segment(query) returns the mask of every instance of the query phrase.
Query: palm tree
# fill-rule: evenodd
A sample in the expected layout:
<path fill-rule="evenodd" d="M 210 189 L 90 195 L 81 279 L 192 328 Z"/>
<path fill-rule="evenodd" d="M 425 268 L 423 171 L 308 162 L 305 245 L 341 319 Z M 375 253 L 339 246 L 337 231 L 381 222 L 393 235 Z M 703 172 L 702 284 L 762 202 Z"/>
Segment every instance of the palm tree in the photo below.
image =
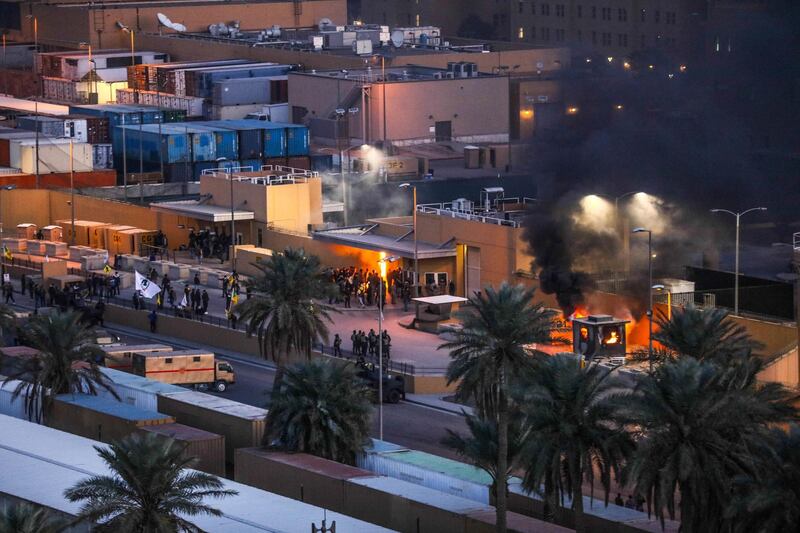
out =
<path fill-rule="evenodd" d="M 633 441 L 617 418 L 618 406 L 627 396 L 613 378 L 613 372 L 598 365 L 582 366 L 580 360 L 572 354 L 559 354 L 540 361 L 530 379 L 517 392 L 517 402 L 521 411 L 524 443 L 520 461 L 525 470 L 522 486 L 528 490 L 544 494 L 547 504 L 554 507 L 566 493 L 571 499 L 575 517 L 575 530 L 585 532 L 582 485 L 584 478 L 594 487 L 596 469 L 600 474 L 600 482 L 604 490 L 607 505 L 612 474 L 619 480 L 623 463 L 633 450 Z"/>
<path fill-rule="evenodd" d="M 683 309 L 676 309 L 669 317 L 662 312 L 657 319 L 658 330 L 653 334 L 653 339 L 662 345 L 675 356 L 688 356 L 700 360 L 715 360 L 724 364 L 738 356 L 747 356 L 762 346 L 750 337 L 745 328 L 734 321 L 726 310 L 718 308 L 700 308 L 690 305 Z"/>
<path fill-rule="evenodd" d="M 81 323 L 81 313 L 73 312 L 60 313 L 56 312 L 45 316 L 33 316 L 24 331 L 24 339 L 27 344 L 38 351 L 38 355 L 22 361 L 20 366 L 5 379 L 5 381 L 20 380 L 13 397 L 25 396 L 26 411 L 30 420 L 42 421 L 48 414 L 54 397 L 61 394 L 78 392 L 93 394 L 101 387 L 116 395 L 110 381 L 100 371 L 97 362 L 103 359 L 104 353 L 97 345 L 93 330 Z"/>
<path fill-rule="evenodd" d="M 492 479 L 491 492 L 497 501 L 498 479 L 508 479 L 516 465 L 523 444 L 518 413 L 511 413 L 508 428 L 508 438 L 507 465 L 506 470 L 502 475 L 497 467 L 498 453 L 498 429 L 496 421 L 483 419 L 477 416 L 466 414 L 465 418 L 469 431 L 469 436 L 464 436 L 450 429 L 446 429 L 447 435 L 441 442 L 452 449 L 460 456 L 475 466 L 485 471 Z"/>
<path fill-rule="evenodd" d="M 504 283 L 496 290 L 491 287 L 469 298 L 474 309 L 459 314 L 463 328 L 455 334 L 455 339 L 438 347 L 450 351 L 451 360 L 447 370 L 448 384 L 457 382 L 456 397 L 463 401 L 474 400 L 481 418 L 497 420 L 498 428 L 497 470 L 499 474 L 496 506 L 498 531 L 505 532 L 507 503 L 506 493 L 508 464 L 509 402 L 508 392 L 510 381 L 529 370 L 531 359 L 523 347 L 528 344 L 546 342 L 551 339 L 554 328 L 555 312 L 545 309 L 543 305 L 533 303 L 534 289 L 526 289 L 520 285 L 514 287 Z"/>
<path fill-rule="evenodd" d="M 55 517 L 45 507 L 38 507 L 28 503 L 19 503 L 19 504 L 7 507 L 0 515 L 0 533 L 56 533 L 65 529 L 67 525 L 66 521 Z"/>
<path fill-rule="evenodd" d="M 273 391 L 264 439 L 266 445 L 291 451 L 307 453 L 348 464 L 355 464 L 356 453 L 362 452 L 369 440 L 369 425 L 372 408 L 370 401 L 371 392 L 367 385 L 358 378 L 352 366 L 339 364 L 324 360 L 316 360 L 286 368 L 283 380 Z"/>
<path fill-rule="evenodd" d="M 734 533 L 762 532 L 766 533 L 790 531 L 800 525 L 800 427 L 793 423 L 787 431 L 780 429 L 772 429 L 765 441 L 766 446 L 763 452 L 762 466 L 751 475 L 738 477 L 734 482 L 733 496 L 726 511 L 726 516 Z"/>
<path fill-rule="evenodd" d="M 99 524 L 99 531 L 130 533 L 195 532 L 202 530 L 182 517 L 204 515 L 220 516 L 222 512 L 202 502 L 206 498 L 221 498 L 237 494 L 235 490 L 223 489 L 223 484 L 217 477 L 189 469 L 197 463 L 197 458 L 185 456 L 186 446 L 153 434 L 140 435 L 135 433 L 107 447 L 94 447 L 111 471 L 111 475 L 97 475 L 81 481 L 65 491 L 65 497 L 72 502 L 84 502 L 77 519 Z"/>
<path fill-rule="evenodd" d="M 756 450 L 763 448 L 763 435 L 767 425 L 796 420 L 797 413 L 790 403 L 795 399 L 787 391 L 771 386 L 732 386 L 726 369 L 715 364 L 687 357 L 663 365 L 650 377 L 640 380 L 628 404 L 625 418 L 641 431 L 637 449 L 627 466 L 625 476 L 634 485 L 636 493 L 647 497 L 648 505 L 659 518 L 674 517 L 676 505 L 676 493 L 680 493 L 681 528 L 687 532 L 720 530 L 724 510 L 730 497 L 730 486 L 735 476 L 750 475 L 758 468 Z"/>
<path fill-rule="evenodd" d="M 320 302 L 333 291 L 333 286 L 322 274 L 319 257 L 307 254 L 301 249 L 286 248 L 284 252 L 273 255 L 267 262 L 253 264 L 261 273 L 248 282 L 254 293 L 252 297 L 238 305 L 236 309 L 241 319 L 247 323 L 247 335 L 257 333 L 262 354 L 274 360 L 278 367 L 275 378 L 276 386 L 281 381 L 286 358 L 293 350 L 310 357 L 313 342 L 319 340 L 327 341 L 329 331 L 327 323 L 332 322 L 330 317 L 333 307 Z"/>

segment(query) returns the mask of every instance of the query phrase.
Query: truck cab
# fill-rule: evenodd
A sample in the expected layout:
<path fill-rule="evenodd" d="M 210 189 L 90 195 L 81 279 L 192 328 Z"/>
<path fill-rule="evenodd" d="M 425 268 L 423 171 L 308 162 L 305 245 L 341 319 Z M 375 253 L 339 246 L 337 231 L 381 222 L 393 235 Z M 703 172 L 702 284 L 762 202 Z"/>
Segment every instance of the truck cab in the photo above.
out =
<path fill-rule="evenodd" d="M 216 370 L 214 390 L 218 392 L 224 392 L 227 388 L 228 385 L 236 384 L 235 373 L 233 367 L 229 362 L 222 360 L 218 360 L 216 363 Z"/>

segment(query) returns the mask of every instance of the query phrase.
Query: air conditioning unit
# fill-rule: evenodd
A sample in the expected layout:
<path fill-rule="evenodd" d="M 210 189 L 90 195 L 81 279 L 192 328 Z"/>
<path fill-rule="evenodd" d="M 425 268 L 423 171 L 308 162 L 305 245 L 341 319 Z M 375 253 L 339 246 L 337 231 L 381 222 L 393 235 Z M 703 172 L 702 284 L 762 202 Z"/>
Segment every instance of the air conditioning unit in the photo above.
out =
<path fill-rule="evenodd" d="M 436 79 L 442 79 L 442 77 L 443 77 L 441 72 L 436 72 L 433 74 L 433 78 Z"/>
<path fill-rule="evenodd" d="M 453 79 L 455 78 L 454 72 L 448 72 L 444 74 L 446 74 L 446 78 Z"/>

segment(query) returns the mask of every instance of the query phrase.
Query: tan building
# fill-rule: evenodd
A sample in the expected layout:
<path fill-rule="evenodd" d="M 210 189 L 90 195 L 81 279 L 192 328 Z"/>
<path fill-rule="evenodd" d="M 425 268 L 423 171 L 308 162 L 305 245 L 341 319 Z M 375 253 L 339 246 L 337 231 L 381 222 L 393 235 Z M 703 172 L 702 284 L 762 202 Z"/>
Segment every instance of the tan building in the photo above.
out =
<path fill-rule="evenodd" d="M 465 142 L 507 142 L 509 129 L 509 77 L 479 73 L 475 64 L 459 64 L 448 70 L 414 67 L 344 71 L 293 73 L 289 74 L 289 102 L 294 122 L 309 123 L 314 136 L 335 138 L 337 121 L 346 122 L 347 137 L 365 142 L 386 141 L 399 145 L 438 141 L 458 140 Z M 461 71 L 462 67 L 471 69 L 466 74 Z"/>
<path fill-rule="evenodd" d="M 189 32 L 205 32 L 210 24 L 221 22 L 229 23 L 237 20 L 249 27 L 258 28 L 268 28 L 274 25 L 285 26 L 309 26 L 317 24 L 321 18 L 329 18 L 338 25 L 346 22 L 346 0 L 251 0 L 244 2 L 219 0 L 201 1 L 166 0 L 162 1 L 143 0 L 136 2 L 116 0 L 94 3 L 77 0 L 58 0 L 48 3 L 25 2 L 20 4 L 18 24 L 8 24 L 10 31 L 9 38 L 13 40 L 34 40 L 34 16 L 38 26 L 38 39 L 44 47 L 75 47 L 82 42 L 87 42 L 98 48 L 129 47 L 130 35 L 122 31 L 121 26 L 132 29 L 136 34 L 157 33 L 175 33 L 170 29 L 160 27 L 157 17 L 157 13 L 163 13 L 173 22 L 183 24 Z"/>
<path fill-rule="evenodd" d="M 274 230 L 292 233 L 306 234 L 323 223 L 322 180 L 316 172 L 280 166 L 280 169 L 270 170 L 239 172 L 208 171 L 200 177 L 200 200 L 151 203 L 151 208 L 158 212 L 187 217 L 197 221 L 200 229 L 208 228 L 223 233 L 230 233 L 231 218 L 233 218 L 237 236 L 237 244 L 255 244 L 259 247 L 263 245 L 265 231 Z"/>

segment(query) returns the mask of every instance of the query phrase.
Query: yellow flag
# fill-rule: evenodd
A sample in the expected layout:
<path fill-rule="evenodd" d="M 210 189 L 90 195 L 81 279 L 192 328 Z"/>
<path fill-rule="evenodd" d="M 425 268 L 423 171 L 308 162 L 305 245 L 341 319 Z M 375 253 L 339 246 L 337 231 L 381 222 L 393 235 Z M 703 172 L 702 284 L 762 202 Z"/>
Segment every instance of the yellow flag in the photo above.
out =
<path fill-rule="evenodd" d="M 111 273 L 112 269 L 109 264 L 105 264 L 105 265 L 103 268 L 103 272 L 107 274 Z"/>
<path fill-rule="evenodd" d="M 11 260 L 13 259 L 13 256 L 10 250 L 7 246 L 4 245 L 3 248 L 4 255 L 6 259 Z"/>

